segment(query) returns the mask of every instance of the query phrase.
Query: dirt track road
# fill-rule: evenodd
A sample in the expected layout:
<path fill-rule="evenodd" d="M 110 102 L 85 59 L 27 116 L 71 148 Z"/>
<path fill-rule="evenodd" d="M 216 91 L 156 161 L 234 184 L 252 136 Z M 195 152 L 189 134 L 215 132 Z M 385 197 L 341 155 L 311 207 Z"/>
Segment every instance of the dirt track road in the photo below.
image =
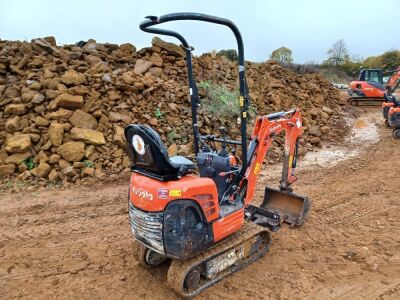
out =
<path fill-rule="evenodd" d="M 389 299 L 400 299 L 400 195 L 399 191 L 400 143 L 392 139 L 391 132 L 380 126 L 381 142 L 370 147 L 361 156 L 342 162 L 332 168 L 318 168 L 301 172 L 296 187 L 297 192 L 308 195 L 312 201 L 312 210 L 308 220 L 303 227 L 296 229 L 284 228 L 273 236 L 273 244 L 269 254 L 244 270 L 224 280 L 200 295 L 198 299 Z M 122 180 L 114 183 L 98 184 L 66 191 L 58 190 L 48 190 L 15 194 L 1 194 L 0 227 L 0 298 L 82 298 L 173 299 L 177 298 L 166 286 L 166 266 L 152 271 L 142 269 L 133 258 L 131 252 L 132 240 L 128 223 L 127 208 L 127 180 Z"/>

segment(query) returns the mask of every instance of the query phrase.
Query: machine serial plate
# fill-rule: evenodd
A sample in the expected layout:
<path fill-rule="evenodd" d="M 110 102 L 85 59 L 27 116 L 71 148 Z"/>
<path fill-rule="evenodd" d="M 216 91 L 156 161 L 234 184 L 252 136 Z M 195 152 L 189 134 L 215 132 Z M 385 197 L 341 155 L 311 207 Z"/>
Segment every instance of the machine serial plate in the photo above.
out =
<path fill-rule="evenodd" d="M 240 245 L 218 256 L 207 262 L 206 263 L 206 273 L 208 279 L 212 278 L 216 275 L 229 267 L 233 265 L 238 261 L 244 258 L 244 245 Z"/>

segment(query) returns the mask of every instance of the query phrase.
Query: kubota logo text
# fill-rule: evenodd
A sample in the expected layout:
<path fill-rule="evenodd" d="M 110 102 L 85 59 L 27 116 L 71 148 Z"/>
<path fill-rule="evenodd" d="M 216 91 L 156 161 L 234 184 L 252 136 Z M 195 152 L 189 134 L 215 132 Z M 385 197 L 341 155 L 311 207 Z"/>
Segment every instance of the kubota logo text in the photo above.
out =
<path fill-rule="evenodd" d="M 140 188 L 139 188 L 132 186 L 132 192 L 140 198 L 149 200 L 153 200 L 153 194 L 144 189 Z"/>
<path fill-rule="evenodd" d="M 282 127 L 282 125 L 280 124 L 276 124 L 278 125 L 272 126 L 269 130 L 270 134 L 271 133 L 275 131 L 276 131 Z"/>

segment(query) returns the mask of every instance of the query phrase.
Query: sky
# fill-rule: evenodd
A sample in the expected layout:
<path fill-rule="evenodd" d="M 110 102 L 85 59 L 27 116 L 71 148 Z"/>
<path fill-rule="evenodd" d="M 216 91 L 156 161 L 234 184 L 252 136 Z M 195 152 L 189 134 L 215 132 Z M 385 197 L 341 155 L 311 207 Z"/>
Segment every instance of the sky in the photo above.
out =
<path fill-rule="evenodd" d="M 400 48 L 400 44 L 397 38 L 400 7 L 400 0 L 283 0 L 249 0 L 245 1 L 231 0 L 107 0 L 70 0 L 66 1 L 48 0 L 0 0 L 0 40 L 25 40 L 52 35 L 56 37 L 58 44 L 69 44 L 92 38 L 99 42 L 121 43 L 130 42 L 139 49 L 151 45 L 152 35 L 139 30 L 138 25 L 148 15 L 160 15 L 177 12 L 200 12 L 230 19 L 239 27 L 243 37 L 245 48 L 245 59 L 258 62 L 267 60 L 272 51 L 282 46 L 290 48 L 293 52 L 294 61 L 298 63 L 319 62 L 325 60 L 327 51 L 337 39 L 344 39 L 350 54 L 365 57 L 381 54 L 385 51 Z M 228 28 L 218 25 L 192 21 L 180 21 L 173 23 L 163 24 L 164 28 L 173 29 L 180 32 L 195 49 L 195 55 L 214 50 L 236 48 L 235 38 Z M 166 40 L 176 42 L 173 38 L 161 37 Z"/>

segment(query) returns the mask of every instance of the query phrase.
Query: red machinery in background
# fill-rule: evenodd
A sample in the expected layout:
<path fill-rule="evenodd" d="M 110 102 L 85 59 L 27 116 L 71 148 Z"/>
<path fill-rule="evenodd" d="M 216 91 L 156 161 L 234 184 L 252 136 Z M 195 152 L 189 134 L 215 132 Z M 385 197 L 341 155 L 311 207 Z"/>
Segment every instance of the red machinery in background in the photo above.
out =
<path fill-rule="evenodd" d="M 385 101 L 385 93 L 392 94 L 398 86 L 400 82 L 400 67 L 396 70 L 392 70 L 383 72 L 383 69 L 361 69 L 358 80 L 350 82 L 350 87 L 348 91 L 349 96 L 348 103 L 352 105 L 381 105 L 381 103 Z M 384 86 L 383 75 L 384 73 L 392 73 L 387 82 Z"/>

